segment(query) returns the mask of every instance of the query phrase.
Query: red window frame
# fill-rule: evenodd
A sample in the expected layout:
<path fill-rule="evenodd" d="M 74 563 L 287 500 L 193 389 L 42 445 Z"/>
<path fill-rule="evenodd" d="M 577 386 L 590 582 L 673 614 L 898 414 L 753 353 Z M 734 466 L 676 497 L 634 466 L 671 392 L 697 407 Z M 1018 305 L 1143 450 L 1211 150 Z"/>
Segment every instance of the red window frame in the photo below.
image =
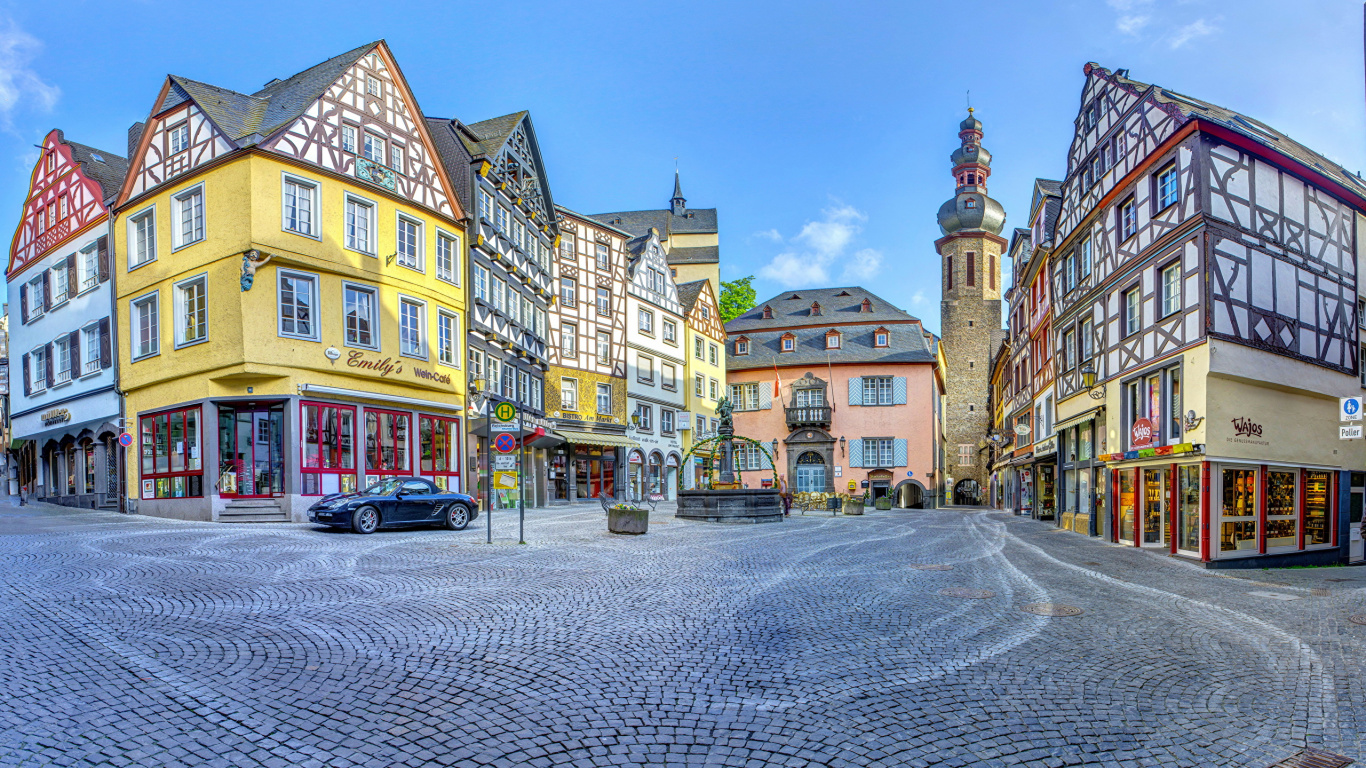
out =
<path fill-rule="evenodd" d="M 412 435 L 411 424 L 412 414 L 408 412 L 365 408 L 363 418 L 365 445 L 365 472 L 368 483 L 372 477 L 377 478 L 411 475 L 411 449 Z M 395 418 L 390 430 L 390 439 L 395 448 L 402 448 L 403 462 L 393 461 L 391 466 L 385 466 L 380 455 L 380 444 L 377 438 L 372 446 L 372 433 L 370 427 L 370 420 L 373 415 L 376 420 L 376 430 L 373 434 L 377 437 L 384 416 L 390 416 Z M 399 436 L 399 423 L 403 424 L 401 440 Z"/>
<path fill-rule="evenodd" d="M 203 456 L 202 447 L 204 424 L 200 405 L 183 408 L 160 411 L 139 416 L 139 466 L 141 482 L 139 492 L 140 499 L 189 498 L 203 498 Z M 179 420 L 184 448 L 178 452 L 181 469 L 173 470 L 170 435 L 173 420 Z M 164 429 L 166 469 L 158 467 L 157 441 Z M 187 439 L 190 413 L 194 415 L 194 440 Z"/>
<path fill-rule="evenodd" d="M 454 418 L 418 413 L 418 475 L 431 481 L 444 490 L 449 491 L 460 491 L 461 442 L 459 421 Z M 437 462 L 438 457 L 430 450 L 435 443 L 427 437 L 438 433 L 444 435 L 446 448 L 445 462 Z M 446 469 L 439 469 L 438 464 L 443 465 Z"/>
<path fill-rule="evenodd" d="M 302 496 L 324 496 L 322 475 L 338 475 L 338 491 L 344 493 L 357 490 L 358 473 L 356 463 L 357 437 L 360 429 L 355 406 L 313 401 L 300 401 L 300 465 L 302 476 Z M 350 415 L 352 444 L 349 466 L 344 465 L 344 456 L 340 447 L 341 418 L 346 414 Z M 328 409 L 336 411 L 338 434 L 334 435 L 331 443 L 323 438 L 326 433 L 323 427 Z M 310 440 L 308 408 L 316 408 L 317 427 L 314 435 Z M 316 448 L 316 453 L 310 466 L 309 447 Z"/>

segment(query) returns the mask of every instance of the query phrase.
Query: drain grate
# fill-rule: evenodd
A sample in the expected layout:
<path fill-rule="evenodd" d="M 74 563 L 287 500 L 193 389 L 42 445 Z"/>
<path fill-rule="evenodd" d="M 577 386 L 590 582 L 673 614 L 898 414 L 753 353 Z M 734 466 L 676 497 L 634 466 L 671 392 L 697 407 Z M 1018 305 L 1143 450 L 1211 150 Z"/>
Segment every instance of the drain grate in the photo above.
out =
<path fill-rule="evenodd" d="M 952 587 L 939 590 L 939 594 L 944 596 L 971 599 L 985 599 L 993 597 L 995 593 L 989 590 L 978 589 L 959 587 Z"/>
<path fill-rule="evenodd" d="M 953 565 L 943 564 L 910 564 L 908 567 L 912 569 L 926 571 L 949 571 L 953 569 Z"/>
<path fill-rule="evenodd" d="M 1366 625 L 1366 614 L 1358 614 L 1349 616 L 1349 622 L 1360 625 Z"/>
<path fill-rule="evenodd" d="M 1033 603 L 1022 606 L 1022 610 L 1029 613 L 1041 616 L 1054 617 L 1069 617 L 1081 615 L 1083 612 L 1081 608 L 1055 603 Z"/>
<path fill-rule="evenodd" d="M 1325 597 L 1330 595 L 1330 590 L 1326 588 L 1311 588 L 1310 590 L 1311 596 Z"/>
<path fill-rule="evenodd" d="M 1282 761 L 1275 763 L 1267 768 L 1342 768 L 1354 763 L 1353 759 L 1340 755 L 1312 748 L 1306 749 Z"/>

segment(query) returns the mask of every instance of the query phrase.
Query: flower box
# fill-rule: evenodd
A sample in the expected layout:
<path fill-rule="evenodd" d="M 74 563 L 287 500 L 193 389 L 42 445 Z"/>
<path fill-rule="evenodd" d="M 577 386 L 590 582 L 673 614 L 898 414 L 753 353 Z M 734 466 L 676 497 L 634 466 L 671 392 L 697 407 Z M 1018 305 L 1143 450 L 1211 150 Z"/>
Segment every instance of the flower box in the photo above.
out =
<path fill-rule="evenodd" d="M 610 533 L 638 535 L 646 533 L 648 529 L 649 509 L 622 505 L 610 507 L 608 511 L 608 528 Z"/>

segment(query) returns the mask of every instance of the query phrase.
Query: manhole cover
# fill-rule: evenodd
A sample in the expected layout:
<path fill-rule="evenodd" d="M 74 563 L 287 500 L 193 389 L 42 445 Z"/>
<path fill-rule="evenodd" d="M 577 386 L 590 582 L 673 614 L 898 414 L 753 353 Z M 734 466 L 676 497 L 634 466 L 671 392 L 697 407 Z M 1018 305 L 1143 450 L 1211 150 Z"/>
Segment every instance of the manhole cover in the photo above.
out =
<path fill-rule="evenodd" d="M 985 599 L 993 597 L 995 593 L 989 590 L 976 589 L 960 587 L 952 587 L 939 590 L 939 594 L 944 596 L 971 599 Z"/>
<path fill-rule="evenodd" d="M 1356 624 L 1366 626 L 1366 614 L 1359 614 L 1355 615 L 1349 616 L 1349 622 Z"/>
<path fill-rule="evenodd" d="M 1022 610 L 1029 613 L 1042 616 L 1053 617 L 1068 617 L 1081 615 L 1083 613 L 1082 609 L 1072 606 L 1055 603 L 1034 603 L 1022 606 Z"/>
<path fill-rule="evenodd" d="M 953 569 L 953 565 L 941 564 L 912 564 L 907 567 L 915 570 L 932 571 L 948 571 Z"/>
<path fill-rule="evenodd" d="M 1340 755 L 1311 748 L 1307 748 L 1293 756 L 1269 766 L 1269 768 L 1341 768 L 1353 764 L 1353 759 Z"/>

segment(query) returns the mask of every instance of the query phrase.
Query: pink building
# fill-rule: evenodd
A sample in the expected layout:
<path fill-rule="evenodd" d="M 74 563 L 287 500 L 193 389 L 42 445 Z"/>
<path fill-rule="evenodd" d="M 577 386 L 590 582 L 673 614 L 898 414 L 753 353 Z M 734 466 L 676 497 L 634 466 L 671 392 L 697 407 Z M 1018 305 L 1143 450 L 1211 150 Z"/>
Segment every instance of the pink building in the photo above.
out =
<path fill-rule="evenodd" d="M 794 491 L 871 493 L 873 499 L 891 495 L 895 507 L 932 507 L 943 480 L 941 409 L 944 381 L 935 337 L 915 318 L 860 287 L 786 291 L 727 323 L 727 374 L 736 434 L 760 440 L 776 458 L 778 473 Z M 737 464 L 743 471 L 768 469 L 768 458 L 760 451 L 737 445 Z"/>

